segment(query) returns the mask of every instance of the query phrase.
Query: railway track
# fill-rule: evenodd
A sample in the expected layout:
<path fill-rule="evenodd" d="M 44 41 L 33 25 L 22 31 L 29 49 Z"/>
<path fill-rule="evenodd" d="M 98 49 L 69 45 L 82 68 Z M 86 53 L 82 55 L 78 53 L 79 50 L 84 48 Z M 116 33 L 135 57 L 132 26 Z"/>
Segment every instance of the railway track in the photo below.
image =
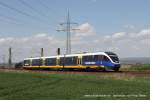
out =
<path fill-rule="evenodd" d="M 114 74 L 123 75 L 121 74 L 126 75 L 128 75 L 142 77 L 150 77 L 150 72 L 145 72 L 131 71 L 120 71 L 116 72 L 110 71 L 105 72 L 103 71 L 92 71 L 94 70 L 90 71 L 86 71 L 80 70 L 69 71 L 65 70 L 66 71 L 62 71 L 56 70 L 58 71 L 50 70 L 30 70 L 22 69 L 8 68 L 0 68 L 0 71 L 10 72 L 8 71 L 13 72 L 26 72 L 39 73 L 54 74 L 75 74 L 90 75 L 100 75 L 105 74 L 109 75 Z"/>

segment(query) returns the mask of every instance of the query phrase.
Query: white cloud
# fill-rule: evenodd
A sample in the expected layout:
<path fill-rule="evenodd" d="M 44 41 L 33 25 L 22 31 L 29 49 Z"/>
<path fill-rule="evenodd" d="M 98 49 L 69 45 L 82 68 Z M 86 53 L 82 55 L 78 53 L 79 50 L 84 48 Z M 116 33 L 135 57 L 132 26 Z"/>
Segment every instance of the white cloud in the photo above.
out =
<path fill-rule="evenodd" d="M 4 40 L 6 39 L 2 38 L 0 39 L 0 43 L 2 43 L 6 41 Z"/>
<path fill-rule="evenodd" d="M 95 33 L 94 32 L 93 28 L 88 28 L 90 27 L 88 26 L 93 27 L 87 23 L 82 25 L 81 24 L 80 28 L 83 29 L 80 35 L 76 35 L 80 33 L 78 33 L 73 36 L 72 39 L 71 44 L 72 42 L 72 49 L 73 53 L 86 52 L 105 51 L 113 51 L 117 53 L 120 57 L 135 56 L 150 56 L 150 51 L 149 53 L 150 47 L 150 37 L 149 39 L 150 33 L 150 29 L 142 30 L 138 32 L 120 32 L 114 33 L 110 35 L 106 35 L 102 36 Z M 18 61 L 23 59 L 24 58 L 33 56 L 40 56 L 40 48 L 44 48 L 45 56 L 54 55 L 56 55 L 56 50 L 59 46 L 61 49 L 62 55 L 65 51 L 66 44 L 66 40 L 62 38 L 58 38 L 51 36 L 46 33 L 42 33 L 40 34 L 34 34 L 33 36 L 23 37 L 0 37 L 0 48 L 1 46 L 0 53 L 0 63 L 2 60 L 2 55 L 8 55 L 8 48 L 11 47 L 13 52 L 14 61 Z M 93 33 L 90 36 L 88 32 Z M 84 32 L 87 32 L 85 36 L 85 34 Z"/>
<path fill-rule="evenodd" d="M 137 36 L 139 37 L 150 38 L 150 29 L 143 29 L 145 30 L 140 30 L 142 31 L 138 33 Z"/>
<path fill-rule="evenodd" d="M 40 33 L 38 34 L 37 34 L 33 37 L 40 38 L 46 37 L 49 36 L 45 33 Z"/>
<path fill-rule="evenodd" d="M 110 49 L 110 48 L 118 48 L 116 49 L 112 49 L 110 50 L 113 50 L 122 56 L 150 56 L 150 51 L 149 53 L 150 47 L 150 29 L 149 29 L 144 30 L 146 29 L 142 30 L 138 32 L 121 32 L 115 33 L 111 35 L 104 36 L 104 39 L 98 42 L 100 43 L 104 43 L 100 45 L 106 44 L 105 45 L 104 48 L 107 47 L 109 51 Z"/>
<path fill-rule="evenodd" d="M 91 27 L 93 26 L 88 23 L 85 23 L 81 25 L 76 28 L 80 30 L 76 30 L 75 33 L 76 33 L 75 36 L 82 36 L 80 37 L 84 36 L 82 37 L 87 36 L 91 36 L 96 35 L 96 34 L 93 27 Z"/>
<path fill-rule="evenodd" d="M 8 48 L 11 47 L 12 47 L 13 55 L 13 57 L 15 61 L 22 60 L 24 59 L 22 58 L 34 56 L 39 56 L 40 54 L 40 48 L 44 48 L 45 52 L 45 55 L 52 55 L 56 54 L 56 49 L 59 47 L 63 48 L 62 47 L 63 42 L 64 44 L 63 40 L 60 39 L 60 40 L 48 35 L 49 34 L 40 33 L 42 34 L 36 34 L 32 36 L 26 37 L 0 37 L 0 48 L 1 46 L 0 53 L 0 63 L 2 60 L 2 55 L 8 55 Z M 7 56 L 6 60 L 8 58 Z"/>
<path fill-rule="evenodd" d="M 124 32 L 120 32 L 118 33 L 114 33 L 112 36 L 113 39 L 120 39 L 125 37 L 126 35 L 126 33 Z"/>
<path fill-rule="evenodd" d="M 141 43 L 144 45 L 149 45 L 150 47 L 150 39 L 143 39 L 145 40 L 141 40 Z"/>

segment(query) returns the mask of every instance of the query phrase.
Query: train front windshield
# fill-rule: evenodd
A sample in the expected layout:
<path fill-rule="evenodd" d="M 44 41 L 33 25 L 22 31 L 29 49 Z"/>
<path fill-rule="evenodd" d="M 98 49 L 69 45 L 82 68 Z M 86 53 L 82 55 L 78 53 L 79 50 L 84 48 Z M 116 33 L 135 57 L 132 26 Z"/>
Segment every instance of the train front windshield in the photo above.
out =
<path fill-rule="evenodd" d="M 119 63 L 119 60 L 117 56 L 115 56 L 111 55 L 110 58 L 114 61 L 112 62 Z"/>
<path fill-rule="evenodd" d="M 118 63 L 119 63 L 119 59 L 117 55 L 115 53 L 111 52 L 105 52 L 107 55 L 108 53 L 108 55 L 112 60 L 113 62 Z"/>

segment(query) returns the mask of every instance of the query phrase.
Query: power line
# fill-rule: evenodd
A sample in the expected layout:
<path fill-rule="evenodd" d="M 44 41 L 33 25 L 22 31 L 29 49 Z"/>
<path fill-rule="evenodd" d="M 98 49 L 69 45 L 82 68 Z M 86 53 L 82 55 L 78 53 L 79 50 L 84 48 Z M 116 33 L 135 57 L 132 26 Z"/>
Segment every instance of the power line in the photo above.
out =
<path fill-rule="evenodd" d="M 51 15 L 55 14 L 56 16 L 57 14 L 54 13 L 57 11 L 55 11 L 44 3 L 44 0 L 40 1 L 42 0 L 38 0 L 41 5 L 47 9 L 51 10 L 53 14 Z"/>
<path fill-rule="evenodd" d="M 22 12 L 22 11 L 8 5 L 0 1 L 0 5 L 4 7 L 8 8 L 21 14 L 26 16 L 34 18 L 32 17 L 34 16 L 27 14 L 29 13 Z"/>
<path fill-rule="evenodd" d="M 43 0 L 41 1 L 42 0 L 38 0 L 42 6 L 43 6 L 48 9 L 50 8 L 44 3 L 43 4 Z"/>
<path fill-rule="evenodd" d="M 55 19 L 54 18 L 56 19 L 56 15 L 57 16 L 60 17 L 62 14 L 62 12 L 60 11 L 55 11 L 57 10 L 49 6 L 48 5 L 46 1 L 47 0 L 38 0 L 38 1 L 40 4 L 41 5 L 45 8 L 48 9 L 48 13 L 52 16 L 54 17 L 51 18 Z M 60 15 L 58 16 L 58 15 L 59 13 Z M 52 13 L 49 13 L 50 12 Z M 55 16 L 54 16 L 54 15 L 55 15 Z"/>
<path fill-rule="evenodd" d="M 7 20 L 7 22 L 12 24 L 13 23 L 17 24 L 18 25 L 26 25 L 24 23 L 20 22 L 18 24 L 18 19 L 17 19 L 13 17 L 7 16 L 0 14 L 1 21 L 2 19 L 2 18 Z M 3 21 L 5 21 L 4 19 Z"/>
<path fill-rule="evenodd" d="M 17 9 L 6 4 L 0 1 L 0 5 L 4 7 L 14 11 L 23 15 L 31 18 L 38 21 L 44 22 L 44 21 L 37 17 L 31 15 L 27 13 Z"/>
<path fill-rule="evenodd" d="M 58 16 L 58 14 L 56 12 L 62 13 L 60 11 L 55 11 L 56 10 L 46 5 L 46 3 L 44 2 L 45 0 L 38 0 L 39 3 L 40 3 L 41 6 L 43 6 L 44 8 L 48 9 L 48 12 L 47 13 L 51 15 L 48 17 L 53 16 L 53 17 L 50 18 L 53 18 L 54 20 L 51 21 L 54 21 L 57 15 Z M 54 16 L 55 15 L 55 16 Z"/>
<path fill-rule="evenodd" d="M 6 19 L 8 19 L 14 21 L 18 21 L 18 20 L 12 17 L 8 16 L 7 16 L 0 14 L 1 19 L 2 17 Z"/>
<path fill-rule="evenodd" d="M 13 26 L 16 25 L 20 27 L 23 27 L 28 25 L 29 27 L 28 23 L 24 22 L 26 23 L 22 22 L 18 22 L 18 18 L 17 20 L 16 18 L 7 16 L 0 14 L 0 21 L 8 24 L 13 24 Z M 49 28 L 48 26 L 47 28 Z M 52 28 L 52 27 L 51 26 L 51 28 Z"/>
<path fill-rule="evenodd" d="M 23 0 L 19 0 L 22 4 L 31 9 L 38 14 L 42 16 L 49 17 L 46 15 L 40 11 L 36 9 L 29 4 L 25 1 Z"/>
<path fill-rule="evenodd" d="M 1 19 L 0 20 L 0 21 L 10 24 L 21 26 L 19 25 L 22 25 L 15 22 L 11 21 L 13 20 L 9 20 L 5 19 L 7 20 Z"/>

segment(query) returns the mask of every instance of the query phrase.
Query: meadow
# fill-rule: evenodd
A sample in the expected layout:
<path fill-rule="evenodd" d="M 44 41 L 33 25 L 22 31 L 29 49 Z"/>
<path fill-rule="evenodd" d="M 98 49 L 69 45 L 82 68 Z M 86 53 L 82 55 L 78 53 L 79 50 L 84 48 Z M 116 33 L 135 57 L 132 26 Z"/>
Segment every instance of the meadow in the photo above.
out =
<path fill-rule="evenodd" d="M 150 100 L 150 77 L 135 77 L 124 75 L 115 74 L 111 75 L 104 74 L 96 75 L 98 74 L 93 75 L 63 74 L 49 74 L 41 73 L 21 72 L 0 72 L 0 100 Z"/>

